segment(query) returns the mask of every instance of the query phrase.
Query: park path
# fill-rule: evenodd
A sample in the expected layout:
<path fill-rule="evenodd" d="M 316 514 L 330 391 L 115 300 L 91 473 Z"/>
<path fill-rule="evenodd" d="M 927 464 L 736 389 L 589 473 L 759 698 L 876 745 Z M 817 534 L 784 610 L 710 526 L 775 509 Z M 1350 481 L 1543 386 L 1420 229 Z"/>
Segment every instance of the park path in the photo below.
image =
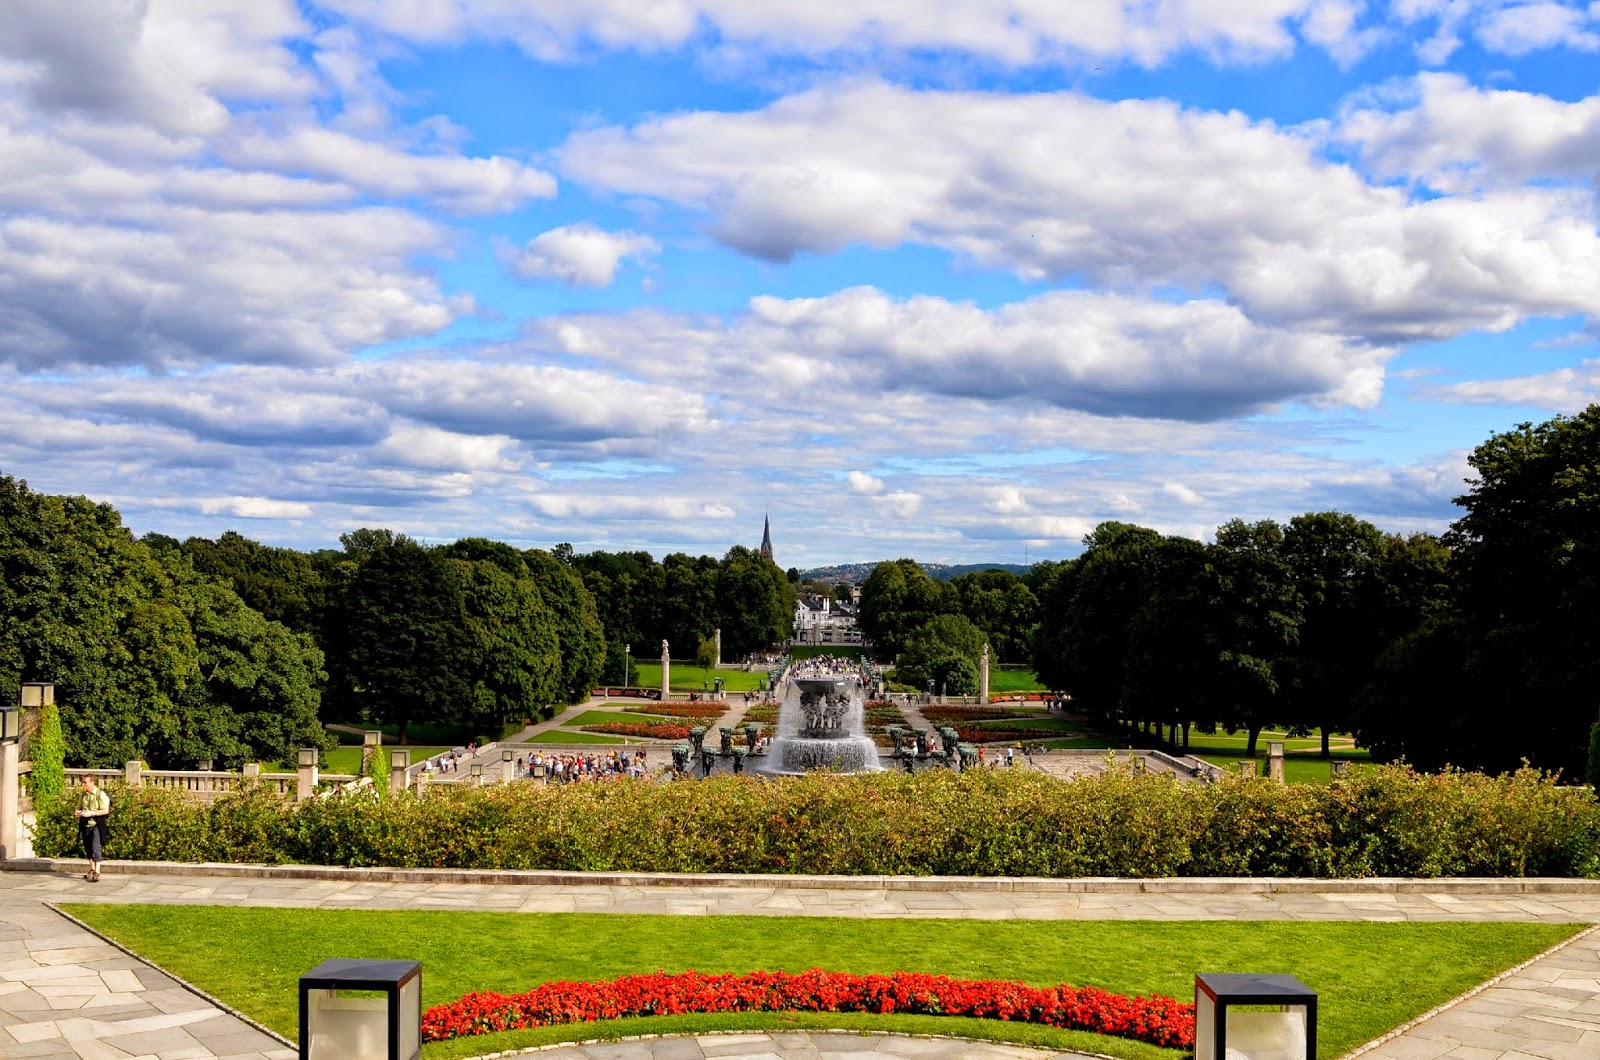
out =
<path fill-rule="evenodd" d="M 1125 881 L 1046 881 L 726 878 L 677 884 L 639 877 L 482 873 L 477 883 L 445 883 L 437 873 L 384 870 L 236 869 L 208 874 L 205 867 L 147 867 L 180 875 L 153 875 L 133 865 L 108 864 L 105 881 L 91 885 L 66 872 L 0 872 L 0 1055 L 118 1060 L 129 1055 L 178 1060 L 219 1056 L 256 1060 L 285 1056 L 280 1043 L 202 1004 L 149 966 L 118 953 L 50 910 L 44 902 L 260 905 L 305 908 L 383 908 L 674 914 L 1029 919 L 1528 921 L 1600 924 L 1600 885 L 1563 881 L 1517 889 L 1489 880 L 1353 886 L 1242 880 Z M 1592 930 L 1364 1053 L 1373 1060 L 1591 1060 L 1600 1055 L 1600 931 Z M 1049 1054 L 916 1039 L 819 1034 L 707 1036 L 588 1046 L 547 1054 L 567 1060 L 673 1060 L 715 1056 L 796 1060 L 832 1057 L 1041 1057 Z"/>

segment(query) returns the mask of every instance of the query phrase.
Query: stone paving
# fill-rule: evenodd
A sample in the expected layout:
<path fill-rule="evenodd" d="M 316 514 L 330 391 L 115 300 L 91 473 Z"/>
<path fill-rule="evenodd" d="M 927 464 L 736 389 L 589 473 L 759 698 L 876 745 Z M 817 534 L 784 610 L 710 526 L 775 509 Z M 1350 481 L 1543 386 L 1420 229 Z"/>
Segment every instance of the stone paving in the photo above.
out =
<path fill-rule="evenodd" d="M 220 1055 L 252 1060 L 295 1055 L 278 1041 L 197 999 L 160 972 L 112 948 L 44 906 L 44 902 L 129 902 L 333 908 L 393 908 L 656 913 L 683 915 L 808 915 L 985 919 L 1202 919 L 1600 922 L 1600 885 L 1563 881 L 1529 884 L 1525 893 L 1495 893 L 1521 884 L 1462 881 L 1321 885 L 1239 880 L 1131 881 L 835 881 L 733 879 L 721 884 L 674 885 L 661 882 L 535 882 L 535 874 L 481 874 L 504 882 L 453 883 L 387 869 L 390 881 L 364 870 L 308 870 L 320 878 L 287 878 L 263 868 L 250 875 L 207 874 L 201 866 L 177 875 L 154 875 L 112 862 L 102 883 L 90 884 L 64 871 L 0 871 L 0 1056 L 117 1060 L 129 1056 L 182 1060 Z M 1591 1060 L 1600 1057 L 1600 932 L 1592 932 L 1364 1053 L 1375 1060 Z M 833 1056 L 975 1058 L 1063 1055 L 937 1039 L 799 1033 L 687 1037 L 572 1047 L 538 1054 L 570 1060 L 685 1060 L 712 1056 L 814 1060 Z"/>

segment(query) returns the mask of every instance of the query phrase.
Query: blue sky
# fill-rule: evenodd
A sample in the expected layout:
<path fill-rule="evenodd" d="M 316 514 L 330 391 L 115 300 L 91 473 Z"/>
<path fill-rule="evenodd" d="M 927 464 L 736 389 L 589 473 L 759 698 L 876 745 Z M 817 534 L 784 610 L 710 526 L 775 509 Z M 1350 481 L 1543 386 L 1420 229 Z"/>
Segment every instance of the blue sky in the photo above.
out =
<path fill-rule="evenodd" d="M 356 526 L 385 526 L 433 541 L 480 534 L 526 545 L 711 553 L 758 541 L 765 512 L 785 567 L 890 557 L 971 563 L 1071 555 L 1094 524 L 1116 518 L 1203 538 L 1222 521 L 1344 509 L 1396 532 L 1443 529 L 1470 472 L 1465 456 L 1491 432 L 1586 406 L 1600 391 L 1600 3 L 1589 0 L 1080 0 L 1074 3 L 875 0 L 797 5 L 759 0 L 147 0 L 14 0 L 0 44 L 0 473 L 116 504 L 134 530 L 214 536 L 230 528 L 267 542 L 322 548 Z"/>

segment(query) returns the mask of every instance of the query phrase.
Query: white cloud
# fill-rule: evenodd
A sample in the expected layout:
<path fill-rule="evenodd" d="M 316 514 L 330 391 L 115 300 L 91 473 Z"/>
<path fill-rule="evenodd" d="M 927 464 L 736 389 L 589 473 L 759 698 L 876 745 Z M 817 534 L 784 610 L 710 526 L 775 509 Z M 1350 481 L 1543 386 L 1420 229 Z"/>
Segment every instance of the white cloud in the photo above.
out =
<path fill-rule="evenodd" d="M 913 517 L 921 510 L 923 499 L 919 494 L 907 491 L 895 491 L 872 498 L 872 504 L 879 510 L 896 518 L 905 519 Z"/>
<path fill-rule="evenodd" d="M 1164 482 L 1160 489 L 1162 494 L 1186 505 L 1196 505 L 1204 503 L 1205 498 L 1186 485 L 1174 482 Z"/>
<path fill-rule="evenodd" d="M 221 514 L 250 519 L 303 519 L 311 517 L 314 510 L 311 505 L 303 502 L 277 500 L 256 496 L 232 496 L 201 499 L 198 506 L 202 514 L 213 515 Z"/>
<path fill-rule="evenodd" d="M 1458 74 L 1425 74 L 1402 86 L 1399 108 L 1378 108 L 1368 99 L 1344 107 L 1335 127 L 1336 138 L 1359 147 L 1364 163 L 1382 178 L 1404 177 L 1421 181 L 1437 189 L 1458 192 L 1544 180 L 1586 181 L 1594 175 L 1600 154 L 1600 94 L 1570 103 L 1522 91 L 1477 89 Z"/>
<path fill-rule="evenodd" d="M 1238 308 L 1213 301 L 1170 302 L 1081 291 L 1056 291 L 991 310 L 928 296 L 897 300 L 874 288 L 852 288 L 820 298 L 786 300 L 763 296 L 752 300 L 749 312 L 727 324 L 643 311 L 619 315 L 570 316 L 537 323 L 534 334 L 558 348 L 663 380 L 698 379 L 707 389 L 735 381 L 784 401 L 797 391 L 913 392 L 987 401 L 1041 403 L 1111 414 L 1203 419 L 1236 414 L 1294 398 L 1317 404 L 1371 405 L 1381 394 L 1386 351 L 1313 333 L 1296 333 L 1254 325 Z"/>
<path fill-rule="evenodd" d="M 422 197 L 460 213 L 491 213 L 515 209 L 534 199 L 552 197 L 557 192 L 554 177 L 515 160 L 497 156 L 482 158 L 435 154 L 418 154 L 326 128 L 302 127 L 281 135 L 250 134 L 224 145 L 224 154 L 233 162 L 332 178 L 384 198 Z"/>
<path fill-rule="evenodd" d="M 1586 16 L 1581 10 L 1548 0 L 1533 3 L 1517 4 L 1491 11 L 1477 28 L 1477 38 L 1489 50 L 1511 56 L 1520 56 L 1534 51 L 1558 47 L 1565 47 L 1587 52 L 1600 51 L 1600 34 L 1585 26 Z"/>
<path fill-rule="evenodd" d="M 253 0 L 245 5 L 225 0 L 149 0 L 144 4 L 115 0 L 7 0 L 5 33 L 0 33 L 0 54 L 22 61 L 27 71 L 22 82 L 30 102 L 48 110 L 136 121 L 170 133 L 217 132 L 229 120 L 222 98 L 230 95 L 293 101 L 307 97 L 314 87 L 285 43 L 307 30 L 292 0 Z"/>
<path fill-rule="evenodd" d="M 1600 359 L 1586 359 L 1578 365 L 1523 376 L 1489 380 L 1477 380 L 1429 388 L 1424 391 L 1426 396 L 1435 400 L 1465 404 L 1499 404 L 1537 407 L 1557 412 L 1572 413 L 1600 400 Z"/>
<path fill-rule="evenodd" d="M 985 506 L 991 511 L 1005 515 L 1013 515 L 1029 511 L 1032 507 L 1021 489 L 1014 486 L 1006 486 L 992 492 Z"/>
<path fill-rule="evenodd" d="M 625 258 L 637 258 L 656 252 L 659 248 L 657 242 L 648 236 L 631 231 L 607 232 L 590 223 L 583 222 L 546 231 L 533 239 L 521 250 L 503 246 L 501 256 L 512 272 L 523 279 L 552 279 L 576 287 L 604 288 L 613 284 L 619 263 Z"/>
<path fill-rule="evenodd" d="M 1285 26 L 1303 13 L 1308 0 L 1185 0 L 1156 5 L 1134 0 L 1077 0 L 1070 4 L 1001 0 L 930 4 L 906 0 L 868 0 L 800 6 L 775 0 L 670 0 L 645 5 L 632 0 L 502 0 L 494 3 L 466 3 L 461 0 L 418 0 L 400 5 L 372 0 L 329 0 L 329 5 L 362 23 L 413 41 L 454 42 L 469 37 L 514 41 L 529 54 L 544 60 L 573 58 L 587 45 L 651 50 L 677 48 L 698 37 L 707 26 L 724 45 L 821 58 L 840 51 L 952 49 L 1008 64 L 1124 58 L 1151 66 L 1180 51 L 1194 50 L 1220 61 L 1257 61 L 1291 53 L 1295 39 Z"/>
<path fill-rule="evenodd" d="M 1412 202 L 1400 188 L 1370 186 L 1352 169 L 1315 158 L 1312 141 L 1235 113 L 1201 113 L 1158 101 L 1105 102 L 1069 92 L 1027 96 L 917 91 L 875 83 L 813 89 L 747 114 L 690 113 L 576 134 L 559 152 L 563 170 L 573 179 L 613 191 L 661 198 L 708 211 L 715 236 L 731 247 L 772 261 L 863 243 L 887 248 L 907 241 L 944 247 L 981 265 L 1007 268 L 1030 280 L 1078 277 L 1108 285 L 1217 284 L 1256 320 L 1387 343 L 1507 326 L 1528 315 L 1600 312 L 1600 246 L 1587 193 L 1564 189 L 1518 189 L 1468 198 Z"/>
<path fill-rule="evenodd" d="M 424 468 L 478 470 L 512 470 L 519 464 L 507 453 L 515 444 L 515 439 L 505 435 L 471 435 L 397 420 L 377 449 L 401 463 Z"/>
<path fill-rule="evenodd" d="M 851 492 L 863 495 L 873 495 L 881 493 L 885 487 L 883 481 L 858 470 L 852 470 L 847 477 L 847 482 Z"/>

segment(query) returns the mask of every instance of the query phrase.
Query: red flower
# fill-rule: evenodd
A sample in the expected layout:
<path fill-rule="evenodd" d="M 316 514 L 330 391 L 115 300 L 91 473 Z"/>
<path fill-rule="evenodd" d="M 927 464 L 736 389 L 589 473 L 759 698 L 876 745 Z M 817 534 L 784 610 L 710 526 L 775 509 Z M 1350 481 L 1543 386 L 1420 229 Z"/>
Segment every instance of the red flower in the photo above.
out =
<path fill-rule="evenodd" d="M 1031 987 L 1017 981 L 967 980 L 906 972 L 883 975 L 857 975 L 812 969 L 801 973 L 758 971 L 742 975 L 660 972 L 595 982 L 548 982 L 520 995 L 476 993 L 427 1011 L 423 1017 L 423 1039 L 433 1041 L 511 1029 L 661 1014 L 772 1011 L 907 1013 L 962 1016 L 1036 1023 L 1123 1037 L 1170 1048 L 1193 1045 L 1193 1007 L 1164 996 L 1128 997 L 1089 987 Z"/>

